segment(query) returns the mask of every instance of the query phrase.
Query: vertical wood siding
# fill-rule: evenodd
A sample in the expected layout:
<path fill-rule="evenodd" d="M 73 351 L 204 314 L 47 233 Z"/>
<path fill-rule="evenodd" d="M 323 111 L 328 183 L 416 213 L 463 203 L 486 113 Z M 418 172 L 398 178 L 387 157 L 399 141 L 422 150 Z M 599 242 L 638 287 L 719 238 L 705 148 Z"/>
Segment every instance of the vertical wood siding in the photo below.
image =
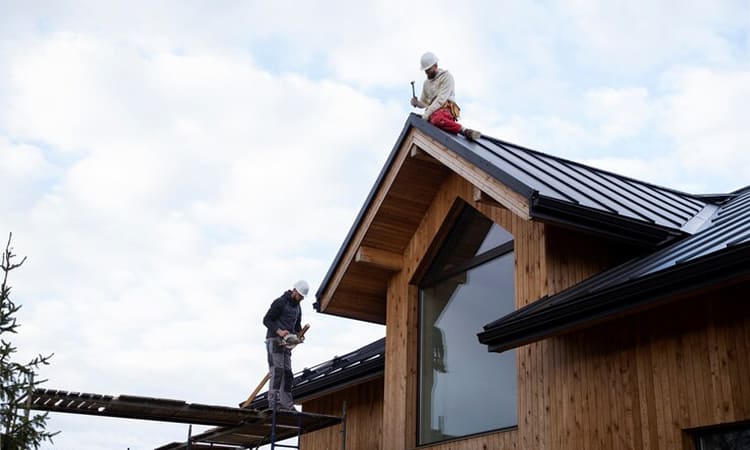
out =
<path fill-rule="evenodd" d="M 746 301 L 748 285 L 716 291 L 710 295 L 688 299 L 631 317 L 621 319 L 568 335 L 525 346 L 521 350 L 527 359 L 536 352 L 543 355 L 541 361 L 528 363 L 532 372 L 543 371 L 543 381 L 536 380 L 545 400 L 531 406 L 531 417 L 546 415 L 546 420 L 519 426 L 522 442 L 538 443 L 526 448 L 563 449 L 692 449 L 690 429 L 750 420 L 750 395 L 748 391 L 750 350 L 750 303 Z M 526 391 L 536 389 L 525 383 L 521 388 Z"/>
<path fill-rule="evenodd" d="M 347 431 L 346 446 L 347 450 L 381 450 L 383 407 L 383 379 L 380 378 L 316 399 L 303 403 L 304 411 L 338 416 L 342 415 L 343 401 L 347 402 Z M 301 450 L 334 450 L 341 449 L 342 437 L 340 425 L 316 431 L 302 436 L 300 442 Z"/>

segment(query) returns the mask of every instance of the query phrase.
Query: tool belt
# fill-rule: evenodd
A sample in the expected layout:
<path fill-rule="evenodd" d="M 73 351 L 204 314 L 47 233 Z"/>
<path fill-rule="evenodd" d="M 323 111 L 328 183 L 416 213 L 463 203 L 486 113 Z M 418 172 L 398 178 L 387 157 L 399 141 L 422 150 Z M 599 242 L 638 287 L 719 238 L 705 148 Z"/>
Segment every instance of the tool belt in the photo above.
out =
<path fill-rule="evenodd" d="M 460 116 L 460 107 L 454 102 L 450 100 L 447 100 L 442 106 L 441 108 L 447 109 L 451 114 L 453 116 L 454 120 L 458 120 Z"/>

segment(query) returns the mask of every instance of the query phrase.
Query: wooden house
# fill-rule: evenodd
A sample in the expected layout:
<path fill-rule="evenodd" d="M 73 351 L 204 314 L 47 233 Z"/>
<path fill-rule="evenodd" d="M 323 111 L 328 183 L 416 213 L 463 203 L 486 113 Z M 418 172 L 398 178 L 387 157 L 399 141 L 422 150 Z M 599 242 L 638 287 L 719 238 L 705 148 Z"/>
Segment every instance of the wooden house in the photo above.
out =
<path fill-rule="evenodd" d="M 346 449 L 409 449 L 464 450 L 493 449 L 750 449 L 750 188 L 726 194 L 693 195 L 635 180 L 487 137 L 475 142 L 444 133 L 413 114 L 407 121 L 383 169 L 317 293 L 316 309 L 322 313 L 386 325 L 386 341 L 352 354 L 350 360 L 331 361 L 320 370 L 300 374 L 295 389 L 314 387 L 298 397 L 305 411 L 338 415 L 347 401 Z M 341 449 L 342 434 L 331 428 L 301 437 L 303 450 Z"/>

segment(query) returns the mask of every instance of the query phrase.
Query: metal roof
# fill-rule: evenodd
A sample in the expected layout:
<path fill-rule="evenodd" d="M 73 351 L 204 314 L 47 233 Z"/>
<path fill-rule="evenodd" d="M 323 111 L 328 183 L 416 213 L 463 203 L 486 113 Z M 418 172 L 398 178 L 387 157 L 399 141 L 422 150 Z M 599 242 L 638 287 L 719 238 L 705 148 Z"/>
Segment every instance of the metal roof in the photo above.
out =
<path fill-rule="evenodd" d="M 337 356 L 312 368 L 307 368 L 296 374 L 293 383 L 292 393 L 295 401 L 303 401 L 317 397 L 333 390 L 340 390 L 348 386 L 361 383 L 368 380 L 382 376 L 385 365 L 385 338 L 382 338 L 363 347 L 342 356 Z M 259 409 L 266 407 L 267 403 L 267 392 L 262 392 L 248 407 Z"/>
<path fill-rule="evenodd" d="M 566 331 L 585 323 L 625 313 L 676 294 L 750 275 L 750 187 L 732 194 L 727 194 L 727 200 L 716 208 L 713 214 L 695 234 L 642 258 L 636 259 L 604 272 L 555 295 L 543 298 L 484 326 L 485 331 L 478 334 L 480 342 L 490 346 L 491 351 L 500 351 Z"/>
<path fill-rule="evenodd" d="M 492 138 L 488 138 L 480 141 L 478 145 L 469 145 L 470 150 L 493 165 L 500 168 L 512 178 L 523 183 L 536 193 L 537 197 L 599 211 L 605 214 L 611 214 L 675 229 L 679 229 L 707 204 L 706 202 L 692 195 L 657 186 L 575 162 L 552 156 Z"/>
<path fill-rule="evenodd" d="M 598 233 L 652 247 L 689 233 L 685 226 L 699 213 L 712 203 L 706 198 L 655 185 L 533 150 L 488 136 L 483 137 L 475 142 L 442 131 L 413 114 L 406 123 L 429 135 L 460 156 L 529 200 L 531 217 Z"/>
<path fill-rule="evenodd" d="M 316 294 L 319 299 L 329 284 L 335 271 L 370 205 L 409 132 L 413 128 L 419 130 L 528 200 L 530 207 L 529 215 L 535 219 L 596 233 L 642 246 L 652 248 L 692 233 L 700 224 L 697 218 L 716 201 L 721 200 L 721 196 L 707 197 L 685 193 L 651 184 L 543 153 L 487 136 L 473 143 L 460 136 L 449 134 L 430 124 L 417 115 L 410 114 L 384 166 Z"/>

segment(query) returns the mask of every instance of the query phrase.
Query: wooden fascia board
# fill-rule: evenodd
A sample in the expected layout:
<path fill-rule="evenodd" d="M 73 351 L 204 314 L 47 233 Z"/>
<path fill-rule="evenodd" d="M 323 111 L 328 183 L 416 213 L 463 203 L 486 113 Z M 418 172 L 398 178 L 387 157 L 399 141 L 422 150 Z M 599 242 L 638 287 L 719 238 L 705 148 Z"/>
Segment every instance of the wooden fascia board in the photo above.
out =
<path fill-rule="evenodd" d="M 377 190 L 376 194 L 368 206 L 366 212 L 353 235 L 325 291 L 320 299 L 320 311 L 324 312 L 345 274 L 348 267 L 352 264 L 368 230 L 377 215 L 384 200 L 395 180 L 404 162 L 409 155 L 414 142 L 415 130 L 413 127 L 403 141 L 391 165 Z"/>
<path fill-rule="evenodd" d="M 402 255 L 387 251 L 369 247 L 360 246 L 355 256 L 355 261 L 359 263 L 370 265 L 376 267 L 393 272 L 397 272 L 401 270 L 403 266 L 403 259 Z"/>
<path fill-rule="evenodd" d="M 413 135 L 413 141 L 416 146 L 471 183 L 494 200 L 524 220 L 531 220 L 529 199 L 514 191 L 485 172 L 464 159 L 419 130 L 414 130 Z"/>

